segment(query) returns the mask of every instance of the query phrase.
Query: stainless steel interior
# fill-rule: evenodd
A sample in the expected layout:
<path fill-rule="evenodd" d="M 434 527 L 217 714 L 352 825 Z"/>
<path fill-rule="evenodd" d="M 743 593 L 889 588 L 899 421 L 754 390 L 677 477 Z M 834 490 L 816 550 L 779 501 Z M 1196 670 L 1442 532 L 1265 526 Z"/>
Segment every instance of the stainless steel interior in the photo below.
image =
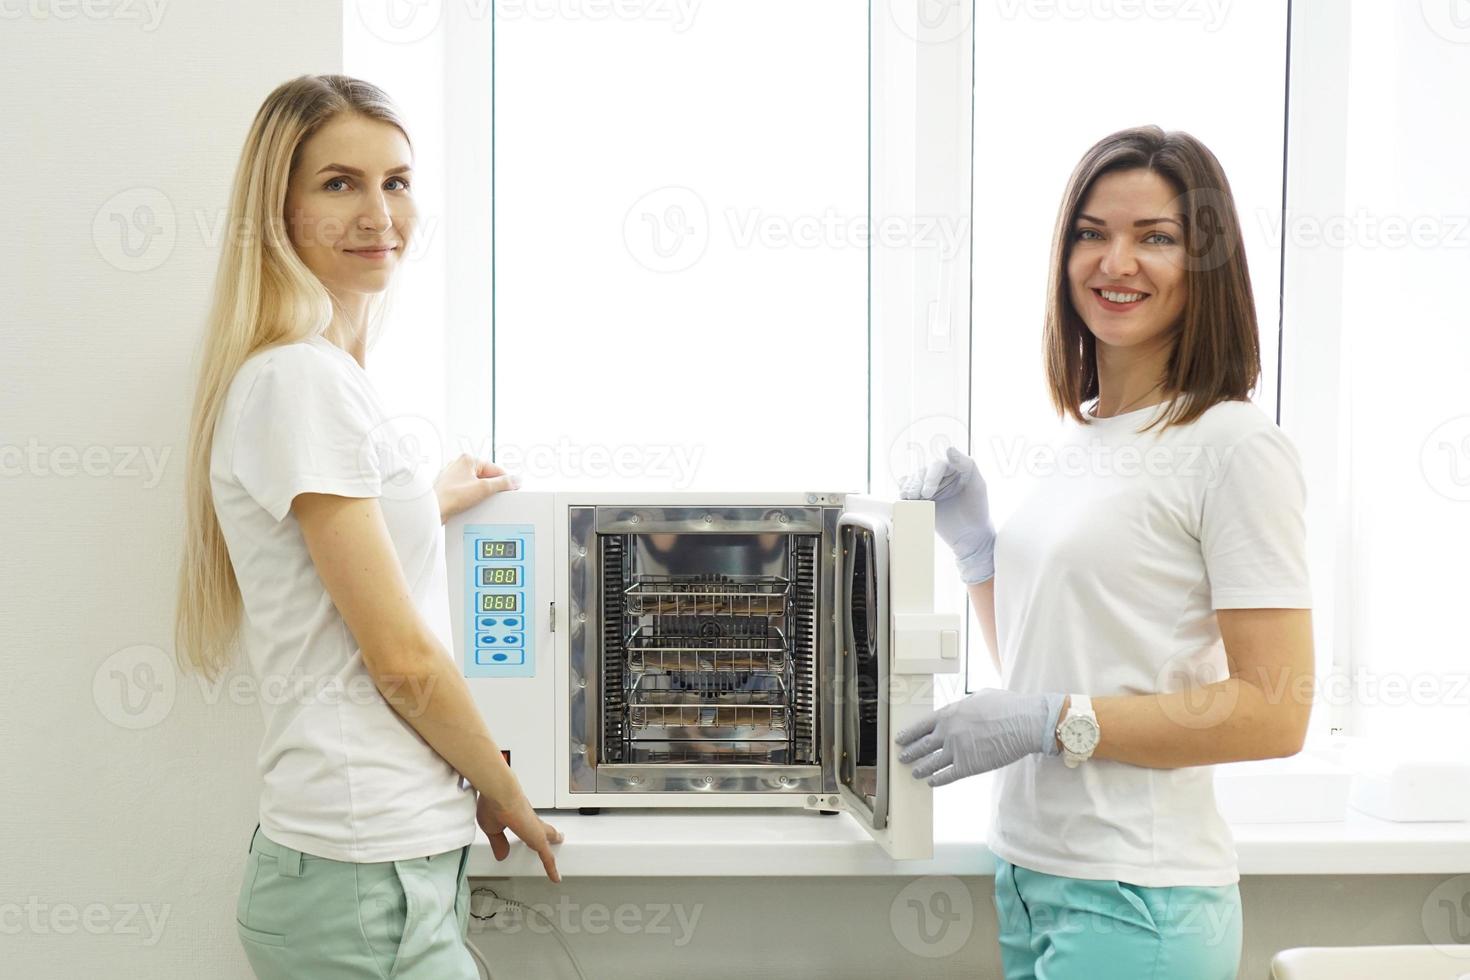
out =
<path fill-rule="evenodd" d="M 604 755 L 629 763 L 680 761 L 717 764 L 732 752 L 745 762 L 786 763 L 814 760 L 797 745 L 796 663 L 815 659 L 815 645 L 790 632 L 794 594 L 799 587 L 811 591 L 816 582 L 797 583 L 793 556 L 800 548 L 816 546 L 796 534 L 626 534 L 619 546 L 604 550 L 604 576 L 627 583 L 621 596 L 602 611 L 606 623 L 618 622 L 617 643 L 605 642 L 603 658 L 615 658 L 624 681 L 621 692 L 603 689 L 602 712 L 613 723 L 603 728 L 618 744 L 604 743 Z"/>
<path fill-rule="evenodd" d="M 568 508 L 573 557 L 568 573 L 574 607 L 571 642 L 571 789 L 592 792 L 740 792 L 831 793 L 836 789 L 832 694 L 834 603 L 832 548 L 837 508 L 667 508 L 644 512 L 608 507 Z"/>

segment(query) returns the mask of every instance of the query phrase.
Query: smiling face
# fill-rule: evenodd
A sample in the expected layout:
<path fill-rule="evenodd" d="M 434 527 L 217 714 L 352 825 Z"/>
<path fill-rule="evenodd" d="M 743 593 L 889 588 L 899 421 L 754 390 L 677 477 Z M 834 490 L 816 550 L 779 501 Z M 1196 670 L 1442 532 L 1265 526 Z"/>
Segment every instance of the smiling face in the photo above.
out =
<path fill-rule="evenodd" d="M 330 120 L 302 144 L 286 197 L 286 216 L 290 238 L 303 263 L 339 298 L 381 292 L 386 288 L 408 244 L 417 212 L 410 191 L 410 145 L 401 131 L 393 125 L 349 112 Z"/>
<path fill-rule="evenodd" d="M 1175 207 L 1180 192 L 1157 173 L 1139 169 L 1108 173 L 1093 182 L 1070 231 L 1072 242 L 1067 264 L 1068 290 L 1074 308 L 1101 346 L 1123 348 L 1145 345 L 1168 334 L 1180 321 L 1187 299 L 1183 216 Z"/>

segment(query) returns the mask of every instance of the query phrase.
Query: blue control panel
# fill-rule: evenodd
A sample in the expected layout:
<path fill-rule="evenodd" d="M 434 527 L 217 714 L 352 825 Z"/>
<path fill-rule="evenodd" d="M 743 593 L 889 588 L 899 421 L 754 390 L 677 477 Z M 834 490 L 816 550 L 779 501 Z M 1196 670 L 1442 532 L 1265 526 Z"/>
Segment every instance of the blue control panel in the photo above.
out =
<path fill-rule="evenodd" d="M 533 525 L 514 524 L 494 525 L 465 525 L 463 535 L 466 608 L 464 612 L 466 647 L 464 670 L 466 677 L 529 677 L 535 674 L 534 626 L 535 530 Z"/>

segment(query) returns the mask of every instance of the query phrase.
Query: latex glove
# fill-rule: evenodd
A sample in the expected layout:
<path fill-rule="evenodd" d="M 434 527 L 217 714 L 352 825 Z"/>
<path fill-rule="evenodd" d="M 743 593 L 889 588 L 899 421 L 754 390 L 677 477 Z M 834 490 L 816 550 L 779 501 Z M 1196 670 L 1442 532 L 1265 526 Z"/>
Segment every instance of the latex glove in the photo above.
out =
<path fill-rule="evenodd" d="M 1022 694 L 1003 689 L 985 689 L 933 711 L 921 721 L 900 731 L 895 737 L 896 744 L 904 747 L 897 760 L 905 764 L 919 760 L 911 772 L 914 779 L 926 778 L 930 786 L 941 786 L 965 777 L 1001 768 L 1029 754 L 1061 755 L 1054 733 L 1066 694 Z"/>
<path fill-rule="evenodd" d="M 901 499 L 926 499 L 935 501 L 935 524 L 937 534 L 955 554 L 962 581 L 967 585 L 982 583 L 994 577 L 994 554 L 996 535 L 989 513 L 987 486 L 974 461 L 955 447 L 950 447 L 943 459 L 931 462 L 923 470 L 905 477 L 900 484 Z"/>

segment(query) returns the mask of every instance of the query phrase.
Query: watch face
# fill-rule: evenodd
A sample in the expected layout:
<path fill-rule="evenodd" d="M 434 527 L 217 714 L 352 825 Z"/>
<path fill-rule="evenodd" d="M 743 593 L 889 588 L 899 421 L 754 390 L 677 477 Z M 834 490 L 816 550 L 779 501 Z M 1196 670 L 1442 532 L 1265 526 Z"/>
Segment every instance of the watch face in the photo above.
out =
<path fill-rule="evenodd" d="M 1083 717 L 1068 718 L 1060 733 L 1060 738 L 1065 748 L 1073 752 L 1085 752 L 1095 746 L 1098 730 L 1096 725 L 1091 719 Z"/>

